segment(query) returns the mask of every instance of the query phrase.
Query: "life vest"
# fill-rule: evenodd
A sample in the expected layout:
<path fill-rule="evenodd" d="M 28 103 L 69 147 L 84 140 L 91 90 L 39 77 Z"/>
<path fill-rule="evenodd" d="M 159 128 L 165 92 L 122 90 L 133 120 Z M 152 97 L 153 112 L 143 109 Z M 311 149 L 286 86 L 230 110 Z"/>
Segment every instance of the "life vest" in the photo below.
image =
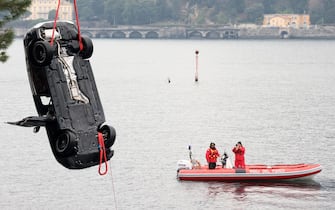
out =
<path fill-rule="evenodd" d="M 210 162 L 215 162 L 217 161 L 217 157 L 219 157 L 219 153 L 218 150 L 209 148 L 207 151 L 206 156 L 207 161 Z"/>

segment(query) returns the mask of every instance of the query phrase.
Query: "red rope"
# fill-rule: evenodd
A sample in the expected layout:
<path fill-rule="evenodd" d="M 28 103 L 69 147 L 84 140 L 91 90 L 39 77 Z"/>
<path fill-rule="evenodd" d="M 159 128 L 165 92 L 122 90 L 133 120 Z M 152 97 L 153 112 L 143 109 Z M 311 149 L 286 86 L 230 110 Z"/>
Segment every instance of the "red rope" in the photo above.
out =
<path fill-rule="evenodd" d="M 98 138 L 100 154 L 99 169 L 98 171 L 100 175 L 105 175 L 107 173 L 108 169 L 106 153 L 106 147 L 105 149 L 104 139 L 102 133 L 98 132 Z M 102 161 L 106 162 L 105 163 L 105 171 L 103 172 L 101 171 Z"/>
<path fill-rule="evenodd" d="M 74 7 L 76 19 L 76 22 L 78 30 L 78 36 L 80 51 L 82 51 L 84 47 L 83 45 L 80 29 L 79 17 L 78 13 L 77 4 L 76 0 L 74 0 Z M 54 40 L 54 33 L 56 28 L 56 24 L 58 17 L 59 10 L 60 6 L 60 0 L 58 0 L 58 3 L 55 17 L 53 27 L 52 35 L 50 43 L 52 47 Z"/>
<path fill-rule="evenodd" d="M 74 0 L 74 6 L 76 18 L 76 22 L 78 30 L 78 35 L 79 43 L 80 51 L 84 50 L 83 49 L 82 36 L 81 38 L 80 27 L 79 18 L 77 6 L 76 0 Z"/>
<path fill-rule="evenodd" d="M 56 12 L 53 26 L 52 35 L 50 43 L 51 46 L 53 46 L 54 38 L 54 34 L 56 27 L 56 22 L 58 18 L 58 14 L 60 6 L 60 0 L 58 0 L 58 4 Z"/>

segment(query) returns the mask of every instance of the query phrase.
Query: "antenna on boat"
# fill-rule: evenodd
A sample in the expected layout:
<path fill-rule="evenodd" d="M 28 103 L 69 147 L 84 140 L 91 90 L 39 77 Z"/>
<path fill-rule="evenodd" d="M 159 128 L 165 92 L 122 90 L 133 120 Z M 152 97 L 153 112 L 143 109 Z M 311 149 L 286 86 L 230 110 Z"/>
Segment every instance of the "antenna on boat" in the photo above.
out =
<path fill-rule="evenodd" d="M 195 78 L 195 82 L 198 82 L 198 57 L 199 51 L 197 50 L 195 51 L 196 57 L 196 65 Z"/>
<path fill-rule="evenodd" d="M 192 156 L 191 145 L 188 146 L 189 152 L 189 157 L 192 162 Z"/>

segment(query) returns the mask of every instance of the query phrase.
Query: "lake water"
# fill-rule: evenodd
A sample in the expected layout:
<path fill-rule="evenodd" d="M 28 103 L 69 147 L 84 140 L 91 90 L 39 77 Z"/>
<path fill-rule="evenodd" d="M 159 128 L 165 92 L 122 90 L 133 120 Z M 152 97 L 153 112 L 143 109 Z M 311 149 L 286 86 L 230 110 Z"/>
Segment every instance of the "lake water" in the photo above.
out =
<path fill-rule="evenodd" d="M 118 40 L 96 39 L 92 41 L 95 47 L 91 62 L 107 120 L 117 129 L 117 139 L 114 147 L 115 155 L 110 162 L 112 168 L 106 176 L 99 176 L 97 166 L 82 170 L 68 170 L 57 163 L 51 151 L 45 129 L 34 135 L 32 129 L 0 124 L 0 185 L 0 209 L 209 209 L 333 209 L 335 202 L 335 171 L 334 167 L 335 135 L 335 41 L 271 40 L 266 41 L 238 40 Z M 320 163 L 324 170 L 314 177 L 314 181 L 305 183 L 257 183 L 181 182 L 176 179 L 176 162 L 181 159 L 188 159 L 188 145 L 192 145 L 193 157 L 205 164 L 205 152 L 211 141 L 215 142 L 220 152 L 226 151 L 233 158 L 231 149 L 237 141 L 242 141 L 246 149 L 246 164 Z M 16 40 L 8 51 L 11 57 L 7 63 L 0 65 L 0 122 L 13 121 L 36 114 L 27 77 L 22 40 Z M 199 83 L 194 83 L 195 65 L 195 50 L 199 50 Z"/>

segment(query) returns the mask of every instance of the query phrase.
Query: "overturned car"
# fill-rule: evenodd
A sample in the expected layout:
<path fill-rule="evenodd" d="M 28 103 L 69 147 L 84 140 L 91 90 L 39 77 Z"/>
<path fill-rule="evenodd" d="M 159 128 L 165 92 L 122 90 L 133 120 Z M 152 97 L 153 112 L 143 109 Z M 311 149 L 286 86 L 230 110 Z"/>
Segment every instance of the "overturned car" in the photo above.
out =
<path fill-rule="evenodd" d="M 56 25 L 55 30 L 53 30 L 53 22 L 44 22 L 36 25 L 25 34 L 24 40 L 24 44 L 26 63 L 29 81 L 35 106 L 37 110 L 38 116 L 27 117 L 17 122 L 8 122 L 11 124 L 28 127 L 34 127 L 34 132 L 38 132 L 42 125 L 46 128 L 47 133 L 52 151 L 57 161 L 65 167 L 71 169 L 81 169 L 96 165 L 101 163 L 101 149 L 105 153 L 106 161 L 112 157 L 114 152 L 111 148 L 115 141 L 116 132 L 114 128 L 106 124 L 104 113 L 89 60 L 93 52 L 93 45 L 90 38 L 79 36 L 76 26 L 72 22 L 60 21 Z M 99 143 L 102 137 L 103 146 Z"/>

